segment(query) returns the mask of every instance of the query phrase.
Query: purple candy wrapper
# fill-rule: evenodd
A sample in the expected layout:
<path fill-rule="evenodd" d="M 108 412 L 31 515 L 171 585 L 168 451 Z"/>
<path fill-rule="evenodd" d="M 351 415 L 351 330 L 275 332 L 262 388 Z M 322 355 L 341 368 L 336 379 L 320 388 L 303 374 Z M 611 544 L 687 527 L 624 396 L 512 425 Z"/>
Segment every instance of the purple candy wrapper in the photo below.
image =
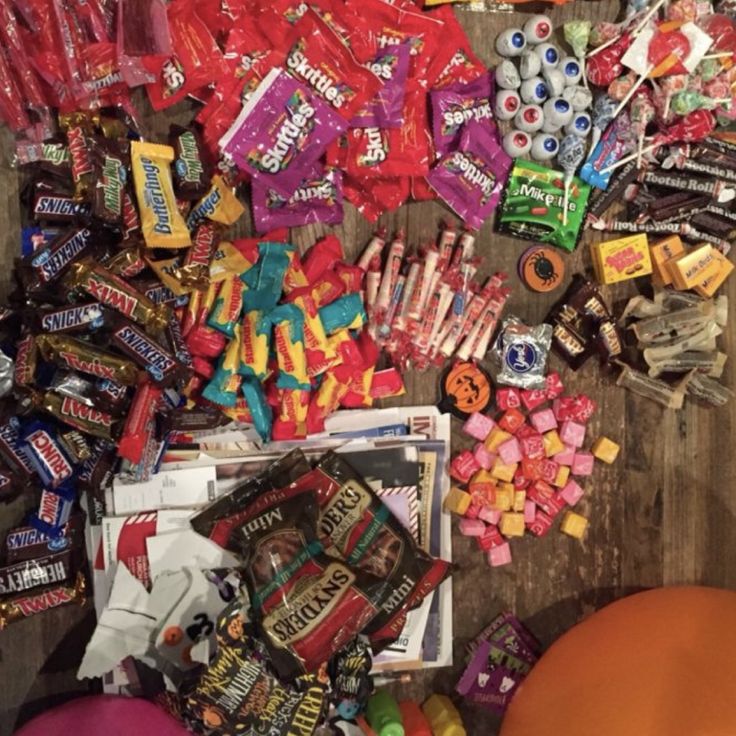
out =
<path fill-rule="evenodd" d="M 411 50 L 411 40 L 398 44 L 389 45 L 379 51 L 374 61 L 367 66 L 384 84 L 374 99 L 365 106 L 350 122 L 351 127 L 366 128 L 374 127 L 383 128 L 401 127 L 403 123 L 403 112 L 407 79 L 409 70 Z"/>
<path fill-rule="evenodd" d="M 254 178 L 252 186 L 252 204 L 255 227 L 257 231 L 263 233 L 282 227 L 294 227 L 308 224 L 323 223 L 333 225 L 343 223 L 343 201 L 342 172 L 334 168 L 317 168 L 315 175 L 303 181 L 289 199 L 285 198 L 261 182 L 260 178 Z"/>
<path fill-rule="evenodd" d="M 491 101 L 491 80 L 488 74 L 484 75 L 466 85 L 454 85 L 445 89 L 436 90 L 431 93 L 432 119 L 434 142 L 438 156 L 442 156 L 457 149 L 460 142 L 463 126 L 471 120 L 486 123 L 493 120 Z M 498 140 L 498 133 L 494 122 L 490 122 L 492 127 Z"/>
<path fill-rule="evenodd" d="M 469 701 L 488 708 L 500 714 L 505 711 L 519 685 L 525 678 L 538 659 L 538 643 L 512 614 L 501 614 L 479 637 L 471 643 L 471 656 L 470 661 L 455 690 Z"/>
<path fill-rule="evenodd" d="M 459 150 L 445 155 L 435 166 L 427 177 L 428 183 L 448 205 L 473 229 L 479 229 L 497 205 L 511 166 L 512 160 L 502 149 L 488 123 L 471 120 L 463 128 Z"/>
<path fill-rule="evenodd" d="M 229 130 L 219 142 L 224 153 L 230 155 L 238 166 L 287 199 L 293 194 L 303 180 L 308 178 L 314 169 L 316 161 L 322 156 L 328 145 L 346 129 L 346 121 L 303 85 L 281 70 L 274 68 L 265 78 L 245 105 Z"/>

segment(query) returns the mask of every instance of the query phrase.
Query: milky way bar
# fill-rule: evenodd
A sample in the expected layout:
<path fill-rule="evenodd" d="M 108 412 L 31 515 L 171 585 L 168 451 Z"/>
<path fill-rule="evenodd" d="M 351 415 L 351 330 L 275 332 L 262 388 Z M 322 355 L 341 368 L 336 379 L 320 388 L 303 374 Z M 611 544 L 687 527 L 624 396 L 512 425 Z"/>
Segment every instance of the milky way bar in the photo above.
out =
<path fill-rule="evenodd" d="M 20 562 L 0 568 L 0 595 L 12 595 L 36 588 L 54 584 L 64 583 L 72 577 L 73 571 L 71 550 L 65 550 L 58 553 Z"/>

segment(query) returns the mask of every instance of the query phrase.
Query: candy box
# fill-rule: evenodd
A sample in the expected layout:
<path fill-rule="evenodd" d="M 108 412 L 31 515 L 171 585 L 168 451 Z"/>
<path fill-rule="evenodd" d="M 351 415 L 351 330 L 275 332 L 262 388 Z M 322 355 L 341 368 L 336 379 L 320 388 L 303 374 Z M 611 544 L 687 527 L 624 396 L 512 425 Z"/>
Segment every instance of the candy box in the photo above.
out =
<path fill-rule="evenodd" d="M 611 284 L 651 274 L 653 269 L 651 260 L 647 234 L 638 234 L 632 236 L 599 243 L 592 243 L 590 247 L 593 264 L 598 280 L 604 284 Z"/>
<path fill-rule="evenodd" d="M 672 283 L 672 277 L 666 264 L 672 259 L 684 254 L 685 249 L 681 239 L 678 235 L 673 235 L 650 245 L 650 255 L 654 276 L 661 285 L 665 286 Z"/>
<path fill-rule="evenodd" d="M 564 173 L 530 161 L 517 159 L 512 168 L 498 218 L 498 231 L 522 238 L 551 244 L 571 252 L 575 249 L 582 227 L 591 187 L 578 178 L 573 178 L 569 197 L 567 223 L 563 227 Z"/>

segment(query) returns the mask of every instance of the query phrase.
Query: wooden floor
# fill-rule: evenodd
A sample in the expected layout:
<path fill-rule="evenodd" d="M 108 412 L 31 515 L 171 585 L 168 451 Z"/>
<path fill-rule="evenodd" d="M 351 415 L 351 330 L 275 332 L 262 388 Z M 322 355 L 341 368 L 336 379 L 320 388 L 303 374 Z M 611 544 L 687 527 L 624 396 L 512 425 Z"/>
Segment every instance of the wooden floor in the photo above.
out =
<path fill-rule="evenodd" d="M 419 699 L 434 691 L 451 693 L 462 667 L 464 645 L 503 607 L 515 611 L 546 646 L 580 620 L 611 601 L 644 588 L 664 585 L 699 584 L 736 589 L 736 456 L 732 448 L 736 404 L 717 411 L 690 405 L 678 415 L 627 395 L 592 363 L 578 374 L 563 373 L 568 389 L 590 393 L 600 404 L 591 431 L 608 435 L 623 445 L 621 458 L 614 467 L 599 467 L 586 485 L 587 497 L 581 504 L 592 525 L 582 544 L 553 531 L 545 539 L 526 538 L 513 544 L 514 564 L 491 571 L 472 542 L 455 535 L 455 668 L 429 672 L 401 689 L 404 696 Z M 94 621 L 89 607 L 83 610 L 68 608 L 17 624 L 0 634 L 0 736 L 12 733 L 15 726 L 42 710 L 88 689 L 75 680 L 74 673 Z M 479 251 L 486 257 L 486 271 L 503 269 L 512 274 L 513 295 L 508 310 L 533 323 L 542 319 L 556 294 L 548 298 L 527 292 L 514 276 L 518 256 L 530 244 L 494 234 L 489 222 L 479 236 Z M 16 173 L 8 166 L 9 146 L 4 145 L 0 162 L 0 236 L 2 240 L 0 282 L 7 287 L 12 259 L 19 250 L 19 209 Z M 436 204 L 412 204 L 381 220 L 391 228 L 404 227 L 413 245 L 433 236 L 446 211 Z M 495 61 L 492 49 L 497 30 L 522 24 L 510 14 L 459 13 L 476 50 L 487 63 Z M 557 21 L 571 18 L 612 19 L 619 8 L 615 3 L 578 1 L 551 13 Z M 349 256 L 357 253 L 368 240 L 373 229 L 352 209 L 338 230 Z M 409 403 L 436 402 L 436 375 L 408 375 Z M 469 736 L 491 736 L 497 732 L 497 721 L 479 709 L 465 708 Z M 179 109 L 146 129 L 162 137 L 173 117 L 186 122 L 192 115 L 186 108 Z M 327 231 L 323 227 L 307 227 L 294 234 L 295 241 L 304 248 Z M 568 275 L 590 266 L 586 248 L 567 259 Z M 21 520 L 22 504 L 0 509 L 2 528 Z M 627 287 L 616 287 L 608 293 L 614 302 L 628 297 Z M 732 352 L 734 326 L 730 326 L 721 349 Z M 728 364 L 724 380 L 733 387 L 736 361 Z M 731 279 L 728 294 L 736 301 L 736 279 Z"/>

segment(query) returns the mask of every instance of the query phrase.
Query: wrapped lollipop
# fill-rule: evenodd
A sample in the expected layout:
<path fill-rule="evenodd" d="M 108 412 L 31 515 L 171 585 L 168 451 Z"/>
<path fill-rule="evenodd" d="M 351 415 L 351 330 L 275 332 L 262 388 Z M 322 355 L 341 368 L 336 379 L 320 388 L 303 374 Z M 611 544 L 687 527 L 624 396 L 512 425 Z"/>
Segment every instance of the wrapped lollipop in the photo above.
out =
<path fill-rule="evenodd" d="M 557 156 L 557 160 L 564 173 L 563 227 L 567 225 L 568 215 L 568 208 L 570 188 L 574 177 L 577 171 L 585 159 L 586 151 L 585 140 L 578 136 L 573 134 L 567 134 L 560 142 Z"/>
<path fill-rule="evenodd" d="M 696 0 L 676 0 L 665 6 L 665 19 L 669 21 L 675 21 L 684 22 L 695 21 L 698 16 L 698 4 Z"/>
<path fill-rule="evenodd" d="M 655 105 L 657 108 L 657 113 L 662 121 L 666 121 L 669 117 L 671 101 L 673 95 L 688 88 L 689 75 L 684 74 L 668 75 L 660 80 L 659 86 L 661 93 L 655 101 Z M 656 105 L 658 101 L 662 104 L 659 106 Z"/>
<path fill-rule="evenodd" d="M 630 34 L 625 34 L 605 49 L 594 55 L 589 55 L 586 62 L 586 77 L 594 86 L 606 87 L 625 71 L 621 60 L 631 44 L 631 38 Z"/>
<path fill-rule="evenodd" d="M 642 155 L 653 151 L 663 145 L 682 142 L 691 143 L 700 141 L 707 137 L 715 128 L 716 120 L 712 112 L 700 109 L 694 111 L 683 117 L 680 121 L 654 136 L 653 142 L 641 151 Z M 635 153 L 625 157 L 600 172 L 601 174 L 613 171 L 618 168 L 637 158 L 641 154 Z"/>
<path fill-rule="evenodd" d="M 593 55 L 606 44 L 609 44 L 621 36 L 623 28 L 623 24 L 617 24 L 612 22 L 602 21 L 592 26 L 589 36 L 589 43 L 595 48 L 590 52 L 589 56 Z"/>
<path fill-rule="evenodd" d="M 671 107 L 672 111 L 678 115 L 686 115 L 696 110 L 713 110 L 722 105 L 731 105 L 731 97 L 717 98 L 713 98 L 691 90 L 685 90 L 675 94 L 672 98 Z"/>
<path fill-rule="evenodd" d="M 629 111 L 633 130 L 638 140 L 637 148 L 638 156 L 637 160 L 639 169 L 641 166 L 641 159 L 644 139 L 648 125 L 655 120 L 656 114 L 651 92 L 647 89 L 641 88 L 632 100 Z"/>
<path fill-rule="evenodd" d="M 697 74 L 705 84 L 717 78 L 723 68 L 720 60 L 711 58 L 712 59 L 703 59 L 696 69 Z"/>
<path fill-rule="evenodd" d="M 587 20 L 573 20 L 565 23 L 563 27 L 564 38 L 572 49 L 575 56 L 580 60 L 582 71 L 582 78 L 587 87 L 587 79 L 585 71 L 585 58 L 589 42 L 592 27 L 592 23 Z"/>
<path fill-rule="evenodd" d="M 617 102 L 604 93 L 594 101 L 592 115 L 593 128 L 591 139 L 591 145 L 589 150 L 592 152 L 598 143 L 603 133 L 613 119 L 613 114 L 617 107 Z"/>
<path fill-rule="evenodd" d="M 729 73 L 724 73 L 702 86 L 702 93 L 706 96 L 712 98 L 731 98 L 736 92 L 733 82 L 729 78 Z"/>
<path fill-rule="evenodd" d="M 625 98 L 638 79 L 637 75 L 634 71 L 630 70 L 609 84 L 607 91 L 608 95 L 613 99 L 619 101 L 619 102 Z"/>

